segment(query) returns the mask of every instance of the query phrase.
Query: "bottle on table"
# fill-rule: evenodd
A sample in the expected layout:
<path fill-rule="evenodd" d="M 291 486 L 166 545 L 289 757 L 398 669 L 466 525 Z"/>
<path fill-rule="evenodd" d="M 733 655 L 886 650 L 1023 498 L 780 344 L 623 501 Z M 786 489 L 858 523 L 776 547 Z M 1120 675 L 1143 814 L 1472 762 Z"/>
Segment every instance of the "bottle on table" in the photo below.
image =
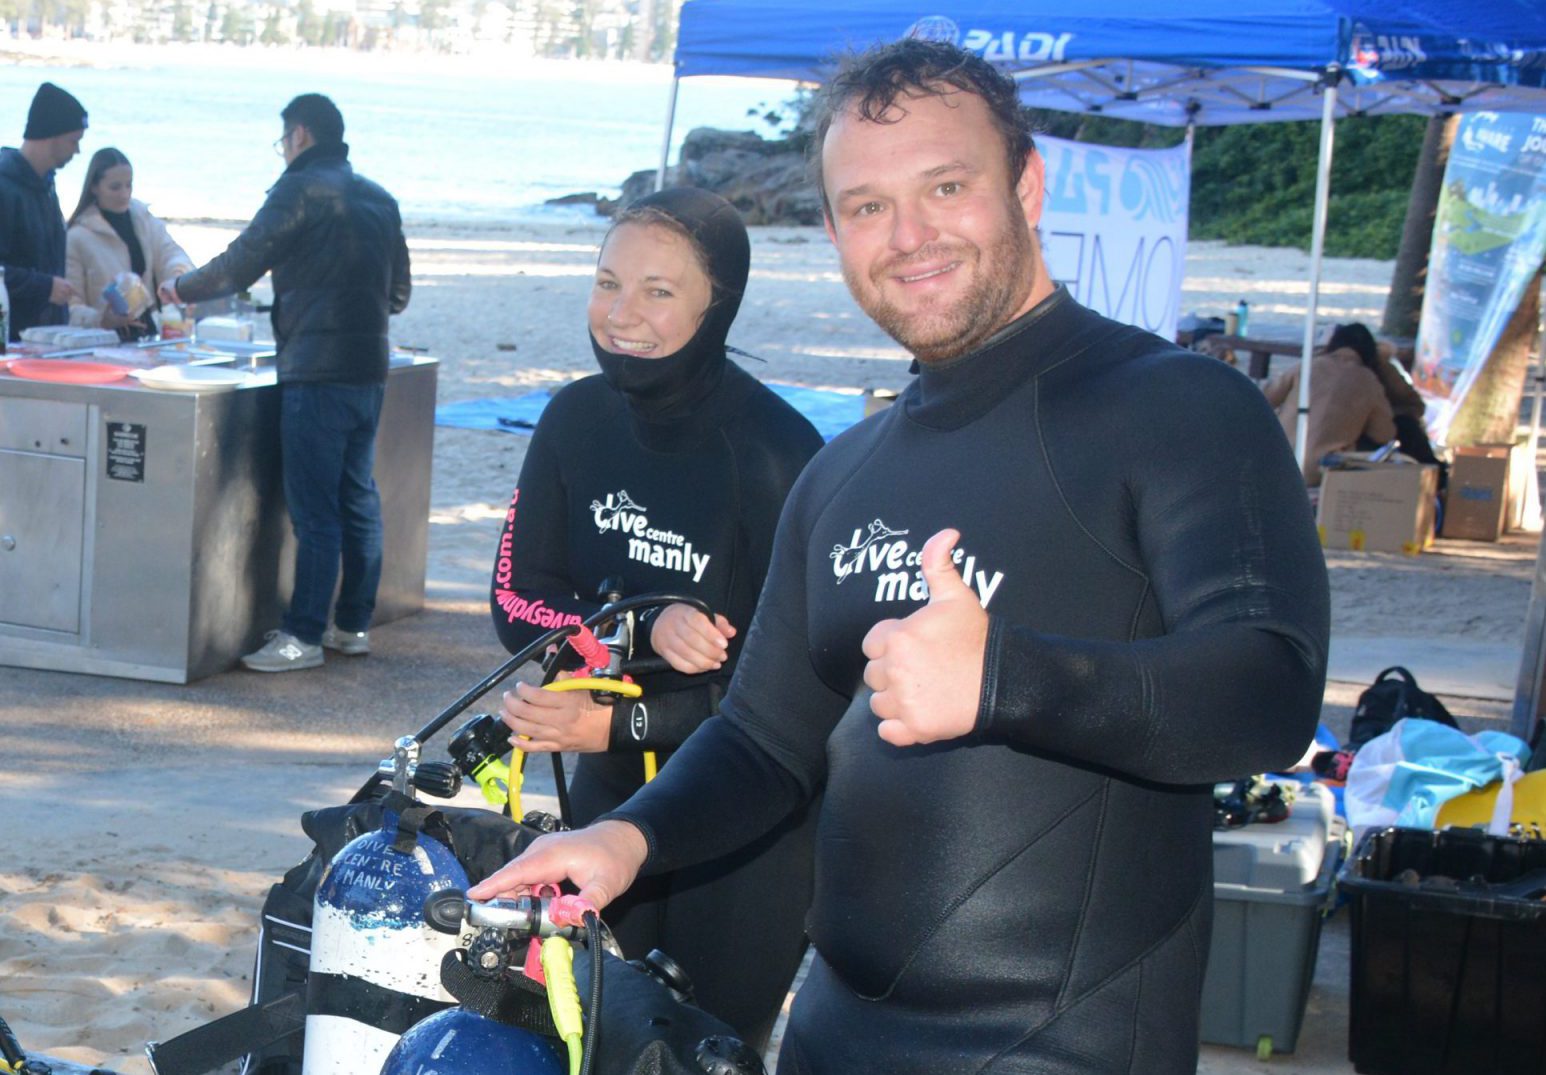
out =
<path fill-rule="evenodd" d="M 1244 337 L 1249 335 L 1249 303 L 1242 298 L 1238 303 L 1235 311 L 1237 322 L 1237 335 Z"/>

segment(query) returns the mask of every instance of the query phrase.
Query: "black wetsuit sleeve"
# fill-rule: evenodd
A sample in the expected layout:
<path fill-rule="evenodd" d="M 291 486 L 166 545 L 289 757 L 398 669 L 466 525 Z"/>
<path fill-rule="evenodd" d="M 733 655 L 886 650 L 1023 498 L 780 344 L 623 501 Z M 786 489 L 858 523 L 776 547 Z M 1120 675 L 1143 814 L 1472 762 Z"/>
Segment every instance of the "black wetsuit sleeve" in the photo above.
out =
<path fill-rule="evenodd" d="M 826 741 L 850 700 L 824 683 L 812 663 L 807 642 L 803 507 L 819 499 L 802 480 L 791 496 L 777 530 L 769 573 L 720 715 L 705 722 L 682 746 L 669 767 L 609 816 L 630 821 L 642 831 L 650 846 L 649 873 L 669 870 L 718 857 L 755 839 L 813 796 L 826 780 Z"/>
<path fill-rule="evenodd" d="M 248 288 L 291 253 L 308 224 L 307 210 L 309 201 L 304 195 L 304 184 L 297 176 L 285 176 L 273 187 L 264 204 L 248 225 L 229 245 L 226 250 L 203 266 L 177 277 L 175 284 L 180 298 L 186 302 L 198 302 L 229 295 Z"/>
<path fill-rule="evenodd" d="M 1144 779 L 1173 784 L 1204 783 L 1284 767 L 1300 757 L 1313 736 L 1324 682 L 1330 610 L 1324 565 L 1297 466 L 1262 396 L 1239 379 L 1201 378 L 1192 399 L 1153 398 L 1127 402 L 1149 412 L 1149 444 L 1106 446 L 1111 457 L 1134 460 L 1126 476 L 1145 577 L 1166 630 L 1162 636 L 1128 641 L 1087 641 L 1036 633 L 995 615 L 990 621 L 979 722 L 980 732 Z M 1112 438 L 1142 423 L 1115 421 L 1106 427 Z M 1155 412 L 1176 417 L 1152 421 Z"/>
<path fill-rule="evenodd" d="M 568 568 L 568 515 L 562 470 L 557 452 L 560 431 L 558 417 L 551 409 L 535 429 L 502 530 L 492 572 L 490 606 L 497 634 L 508 652 L 517 652 L 554 627 L 580 622 L 600 605 L 578 598 Z"/>

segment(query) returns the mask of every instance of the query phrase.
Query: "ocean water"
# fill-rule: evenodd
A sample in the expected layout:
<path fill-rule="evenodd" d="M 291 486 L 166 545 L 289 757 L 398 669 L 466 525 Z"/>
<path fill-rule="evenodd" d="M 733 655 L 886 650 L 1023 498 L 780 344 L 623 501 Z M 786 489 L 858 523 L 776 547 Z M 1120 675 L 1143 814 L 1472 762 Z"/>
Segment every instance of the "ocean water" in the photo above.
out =
<path fill-rule="evenodd" d="M 68 216 L 78 199 L 90 153 L 113 144 L 134 163 L 136 194 L 163 217 L 246 220 L 284 167 L 271 145 L 281 132 L 279 110 L 297 93 L 315 91 L 331 95 L 344 114 L 352 160 L 359 171 L 384 185 L 397 197 L 407 220 L 473 223 L 580 212 L 542 207 L 545 199 L 585 190 L 613 196 L 629 173 L 658 164 L 670 85 L 669 67 L 618 63 L 472 60 L 380 54 L 124 48 L 106 55 L 95 53 L 95 66 L 0 65 L 0 145 L 18 145 L 32 94 L 40 80 L 52 80 L 76 94 L 90 113 L 82 154 L 56 175 L 61 205 Z M 774 131 L 748 112 L 789 98 L 794 84 L 764 80 L 690 79 L 681 83 L 673 142 L 676 147 L 692 126 Z"/>

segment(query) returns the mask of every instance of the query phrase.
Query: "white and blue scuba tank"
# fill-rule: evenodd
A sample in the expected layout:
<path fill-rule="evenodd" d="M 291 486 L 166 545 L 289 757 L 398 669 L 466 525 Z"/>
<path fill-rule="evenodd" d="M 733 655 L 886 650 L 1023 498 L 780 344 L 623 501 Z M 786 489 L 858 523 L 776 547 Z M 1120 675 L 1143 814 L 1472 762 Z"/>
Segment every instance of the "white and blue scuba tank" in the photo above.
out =
<path fill-rule="evenodd" d="M 400 1036 L 416 1023 L 456 1002 L 439 981 L 443 955 L 458 945 L 458 938 L 432 929 L 424 920 L 424 902 L 437 891 L 468 888 L 469 878 L 447 845 L 422 830 L 433 811 L 404 794 L 408 782 L 399 775 L 397 790 L 384 804 L 382 828 L 354 839 L 333 858 L 317 890 L 313 912 L 310 965 L 306 995 L 305 1042 L 302 1075 L 351 1075 L 377 1071 Z M 399 774 L 410 773 L 417 760 L 417 742 L 399 740 L 395 762 Z"/>

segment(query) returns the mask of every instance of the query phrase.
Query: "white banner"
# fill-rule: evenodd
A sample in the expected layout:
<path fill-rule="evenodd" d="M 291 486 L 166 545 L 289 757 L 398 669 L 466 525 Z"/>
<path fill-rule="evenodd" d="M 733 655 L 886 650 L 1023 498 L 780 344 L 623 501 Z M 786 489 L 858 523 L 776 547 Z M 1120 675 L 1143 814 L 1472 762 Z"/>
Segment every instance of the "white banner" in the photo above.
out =
<path fill-rule="evenodd" d="M 1050 272 L 1080 303 L 1116 320 L 1140 327 L 1174 340 L 1184 274 L 1190 186 L 1190 144 L 1162 150 L 1138 150 L 1067 141 L 1043 136 L 1036 143 L 1046 163 L 1046 195 L 1040 228 Z"/>

